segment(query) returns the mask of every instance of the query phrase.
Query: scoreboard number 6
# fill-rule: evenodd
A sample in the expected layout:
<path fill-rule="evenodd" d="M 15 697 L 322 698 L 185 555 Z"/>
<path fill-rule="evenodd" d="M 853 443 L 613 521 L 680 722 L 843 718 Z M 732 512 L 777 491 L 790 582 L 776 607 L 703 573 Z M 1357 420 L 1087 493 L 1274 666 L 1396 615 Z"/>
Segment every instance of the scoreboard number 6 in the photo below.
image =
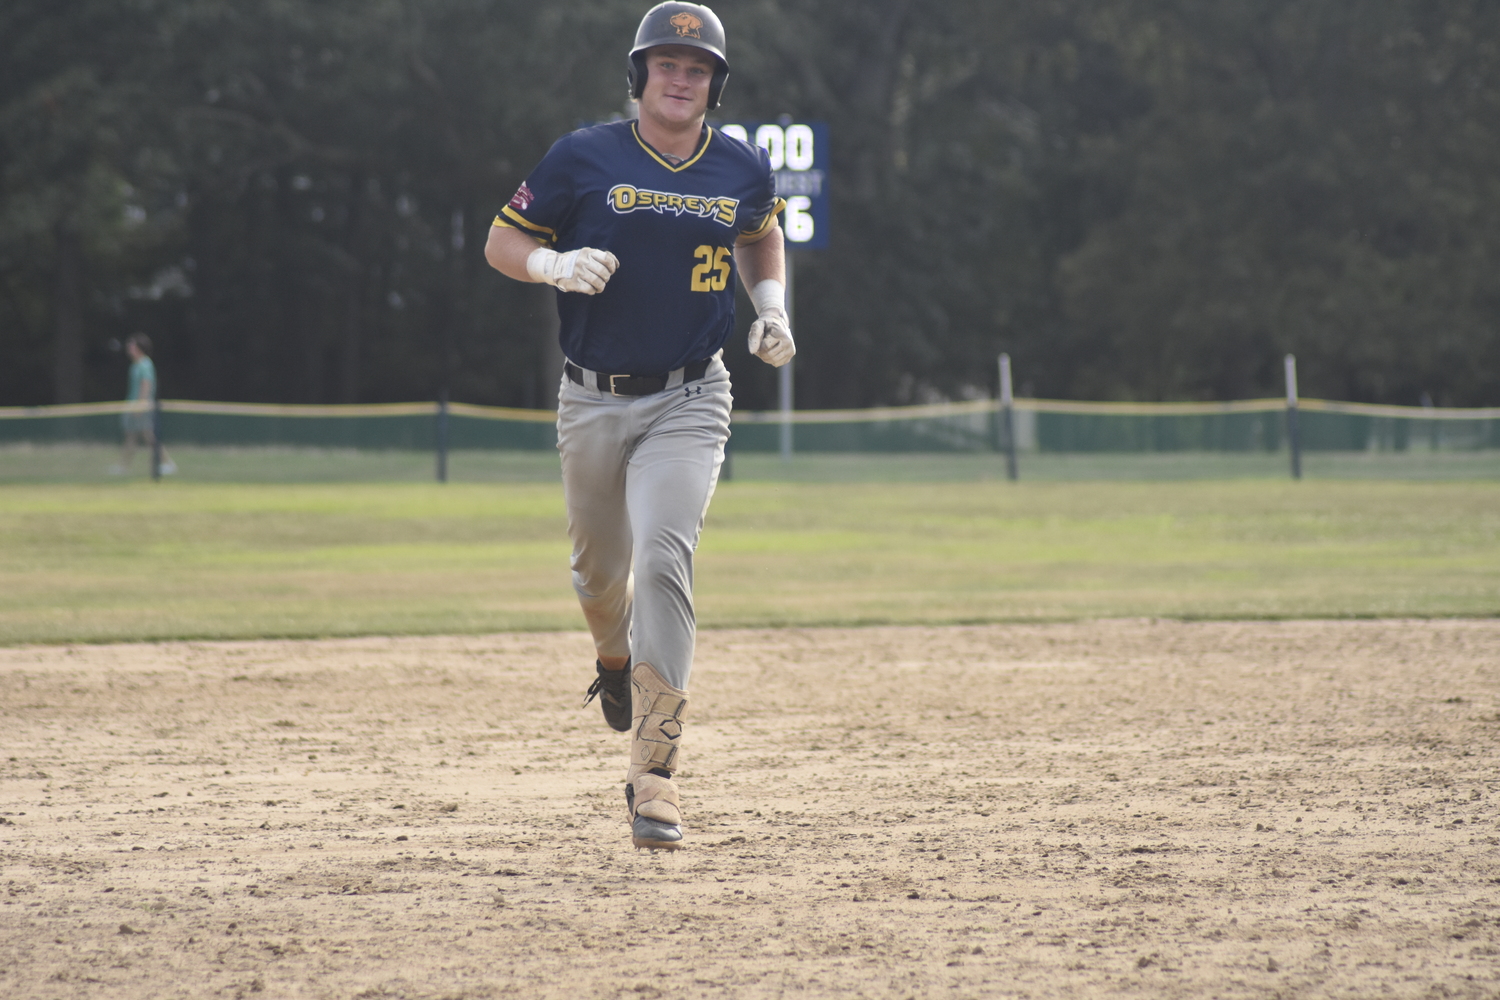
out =
<path fill-rule="evenodd" d="M 794 195 L 787 198 L 787 206 L 785 210 L 786 222 L 786 239 L 794 243 L 805 243 L 813 238 L 815 231 L 815 220 L 811 213 L 812 199 L 808 196 Z"/>
<path fill-rule="evenodd" d="M 718 292 L 726 289 L 731 273 L 731 248 L 702 245 L 695 249 L 694 257 L 701 262 L 692 268 L 691 290 L 697 292 Z"/>

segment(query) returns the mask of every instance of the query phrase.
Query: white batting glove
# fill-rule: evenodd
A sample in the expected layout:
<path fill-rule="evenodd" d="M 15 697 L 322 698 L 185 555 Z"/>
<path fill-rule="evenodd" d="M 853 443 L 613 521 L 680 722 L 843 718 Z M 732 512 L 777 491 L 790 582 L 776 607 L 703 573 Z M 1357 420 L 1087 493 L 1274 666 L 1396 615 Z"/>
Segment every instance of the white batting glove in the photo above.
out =
<path fill-rule="evenodd" d="M 748 337 L 748 348 L 751 353 L 774 367 L 780 367 L 790 361 L 797 352 L 784 310 L 776 309 L 765 312 L 751 325 Z"/>
<path fill-rule="evenodd" d="M 540 246 L 527 257 L 527 273 L 536 281 L 550 284 L 565 292 L 573 292 L 592 295 L 603 291 L 606 284 L 619 265 L 619 260 L 610 252 L 586 247 L 564 253 L 563 254 Z"/>
<path fill-rule="evenodd" d="M 792 359 L 796 350 L 784 305 L 785 287 L 780 281 L 769 279 L 758 282 L 750 292 L 750 296 L 757 310 L 758 318 L 751 326 L 748 337 L 748 348 L 751 353 L 774 367 L 780 367 Z"/>

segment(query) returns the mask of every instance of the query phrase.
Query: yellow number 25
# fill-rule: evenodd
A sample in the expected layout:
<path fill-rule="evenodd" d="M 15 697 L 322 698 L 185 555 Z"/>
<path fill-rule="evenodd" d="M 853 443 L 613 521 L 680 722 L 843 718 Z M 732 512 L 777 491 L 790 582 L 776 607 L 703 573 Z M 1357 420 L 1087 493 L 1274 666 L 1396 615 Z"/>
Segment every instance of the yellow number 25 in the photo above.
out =
<path fill-rule="evenodd" d="M 691 290 L 697 292 L 718 292 L 726 289 L 731 273 L 731 250 L 727 247 L 715 247 L 708 245 L 701 245 L 694 250 L 694 257 L 701 262 L 692 268 Z"/>

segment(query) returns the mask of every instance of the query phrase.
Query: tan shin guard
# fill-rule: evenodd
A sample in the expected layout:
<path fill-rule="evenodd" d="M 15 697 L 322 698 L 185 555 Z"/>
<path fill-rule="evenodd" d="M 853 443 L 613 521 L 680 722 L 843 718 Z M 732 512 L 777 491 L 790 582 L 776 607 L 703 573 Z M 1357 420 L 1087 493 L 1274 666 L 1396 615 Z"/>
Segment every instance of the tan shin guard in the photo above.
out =
<path fill-rule="evenodd" d="M 632 672 L 633 736 L 631 746 L 631 760 L 627 775 L 627 795 L 631 800 L 632 820 L 638 815 L 667 824 L 681 825 L 682 820 L 678 790 L 671 778 L 651 773 L 653 769 L 671 773 L 677 768 L 683 716 L 687 703 L 686 693 L 667 684 L 649 663 L 636 663 Z"/>

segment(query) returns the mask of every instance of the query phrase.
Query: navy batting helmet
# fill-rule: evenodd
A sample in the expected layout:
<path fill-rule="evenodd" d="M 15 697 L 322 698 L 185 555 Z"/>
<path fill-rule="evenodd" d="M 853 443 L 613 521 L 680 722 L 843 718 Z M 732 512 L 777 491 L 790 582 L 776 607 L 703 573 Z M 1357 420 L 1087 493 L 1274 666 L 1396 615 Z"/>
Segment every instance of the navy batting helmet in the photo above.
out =
<path fill-rule="evenodd" d="M 691 46 L 705 50 L 715 57 L 717 66 L 710 83 L 707 108 L 716 109 L 728 74 L 724 29 L 718 17 L 706 6 L 685 2 L 663 2 L 646 13 L 641 22 L 629 58 L 628 79 L 631 97 L 638 100 L 643 94 L 648 74 L 644 52 L 653 47 L 672 44 Z"/>

